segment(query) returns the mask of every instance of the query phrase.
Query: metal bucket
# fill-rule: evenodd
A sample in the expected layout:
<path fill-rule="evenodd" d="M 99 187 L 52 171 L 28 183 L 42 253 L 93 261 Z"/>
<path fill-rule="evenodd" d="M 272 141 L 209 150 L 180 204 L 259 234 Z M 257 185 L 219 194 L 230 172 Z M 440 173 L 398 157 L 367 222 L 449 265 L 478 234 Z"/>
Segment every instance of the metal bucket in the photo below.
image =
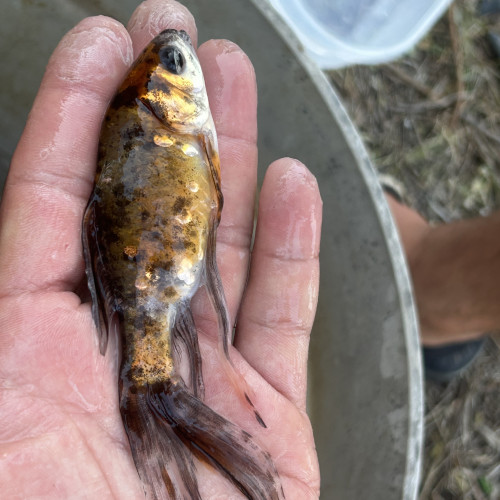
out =
<path fill-rule="evenodd" d="M 210 38 L 228 38 L 239 44 L 249 55 L 255 66 L 258 81 L 260 178 L 270 161 L 283 156 L 294 156 L 308 165 L 318 179 L 324 204 L 321 262 L 320 300 L 311 343 L 308 404 L 320 459 L 322 479 L 322 499 L 410 500 L 417 497 L 422 440 L 422 381 L 416 317 L 407 271 L 393 222 L 365 150 L 343 107 L 322 73 L 305 57 L 300 45 L 264 0 L 184 0 L 196 17 L 201 41 Z M 0 173 L 4 176 L 49 56 L 63 34 L 86 15 L 108 14 L 125 23 L 139 2 L 135 0 L 66 1 L 11 0 L 3 6 L 0 26 L 3 90 L 0 100 Z"/>

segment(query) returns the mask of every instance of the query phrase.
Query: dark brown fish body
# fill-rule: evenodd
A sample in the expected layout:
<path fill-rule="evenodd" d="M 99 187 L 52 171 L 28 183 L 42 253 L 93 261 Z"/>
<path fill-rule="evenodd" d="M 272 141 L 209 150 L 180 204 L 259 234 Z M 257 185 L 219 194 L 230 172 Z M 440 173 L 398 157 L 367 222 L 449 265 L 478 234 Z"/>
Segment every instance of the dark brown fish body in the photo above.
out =
<path fill-rule="evenodd" d="M 205 284 L 219 315 L 221 352 L 228 353 L 229 324 L 225 302 L 215 260 L 215 233 L 222 207 L 216 138 L 200 67 L 187 34 L 168 29 L 154 39 L 135 63 L 109 108 L 102 127 L 95 186 L 84 219 L 83 240 L 95 321 L 101 333 L 101 353 L 106 351 L 108 330 L 115 328 L 120 332 L 123 352 L 120 374 L 120 407 L 136 465 L 150 498 L 199 498 L 192 452 L 215 466 L 231 479 L 248 498 L 283 498 L 275 470 L 267 454 L 259 449 L 245 432 L 222 418 L 202 403 L 203 387 L 198 339 L 190 310 L 190 299 L 201 284 Z M 189 375 L 183 379 L 179 369 L 181 357 L 189 362 Z M 154 441 L 145 434 L 155 432 Z M 198 424 L 192 429 L 193 417 Z"/>
<path fill-rule="evenodd" d="M 139 118 L 145 111 L 137 107 L 111 110 L 108 116 L 112 124 L 109 133 L 105 125 L 102 136 L 101 155 L 102 172 L 96 186 L 95 197 L 95 210 L 99 217 L 99 236 L 107 253 L 101 253 L 108 278 L 117 294 L 117 309 L 122 313 L 125 332 L 126 362 L 130 369 L 129 377 L 137 384 L 160 382 L 171 376 L 172 358 L 169 338 L 179 304 L 189 300 L 200 284 L 204 270 L 208 233 L 217 215 L 217 197 L 205 157 L 196 137 L 179 137 L 166 131 L 149 116 Z M 124 135 L 138 134 L 125 142 L 120 137 L 106 137 L 116 134 L 116 125 L 122 121 L 134 124 L 133 128 L 122 128 Z M 140 131 L 137 123 L 144 123 L 145 118 L 148 126 Z M 166 146 L 160 145 L 168 141 L 173 145 Z"/>

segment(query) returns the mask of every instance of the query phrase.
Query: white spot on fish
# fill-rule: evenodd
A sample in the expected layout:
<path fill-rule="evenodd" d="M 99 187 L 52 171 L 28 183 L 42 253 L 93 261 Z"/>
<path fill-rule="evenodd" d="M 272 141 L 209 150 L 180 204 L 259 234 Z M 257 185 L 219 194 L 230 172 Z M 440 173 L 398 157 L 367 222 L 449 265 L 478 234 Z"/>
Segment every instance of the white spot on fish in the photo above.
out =
<path fill-rule="evenodd" d="M 199 185 L 195 182 L 191 182 L 187 184 L 187 188 L 192 192 L 194 193 L 198 192 L 199 188 Z"/>
<path fill-rule="evenodd" d="M 180 223 L 183 224 L 189 223 L 192 219 L 192 216 L 190 212 L 188 212 L 184 215 L 179 215 L 174 218 Z"/>
<path fill-rule="evenodd" d="M 159 313 L 163 312 L 165 308 L 165 304 L 159 300 L 156 296 L 152 295 L 147 295 L 146 299 L 143 305 L 147 312 L 152 316 L 156 317 Z"/>
<path fill-rule="evenodd" d="M 178 278 L 182 281 L 187 285 L 192 285 L 195 281 L 196 277 L 193 271 L 193 264 L 190 259 L 184 258 L 180 263 L 179 267 Z"/>
<path fill-rule="evenodd" d="M 187 156 L 191 157 L 197 155 L 198 152 L 196 148 L 193 146 L 189 144 L 183 144 L 181 148 L 182 152 Z"/>
<path fill-rule="evenodd" d="M 154 142 L 157 146 L 164 147 L 169 147 L 173 145 L 174 143 L 173 139 L 171 137 L 164 135 L 158 135 L 158 134 L 154 136 Z"/>
<path fill-rule="evenodd" d="M 136 279 L 135 286 L 138 290 L 145 290 L 148 286 L 148 281 L 145 279 L 141 277 L 139 277 Z"/>

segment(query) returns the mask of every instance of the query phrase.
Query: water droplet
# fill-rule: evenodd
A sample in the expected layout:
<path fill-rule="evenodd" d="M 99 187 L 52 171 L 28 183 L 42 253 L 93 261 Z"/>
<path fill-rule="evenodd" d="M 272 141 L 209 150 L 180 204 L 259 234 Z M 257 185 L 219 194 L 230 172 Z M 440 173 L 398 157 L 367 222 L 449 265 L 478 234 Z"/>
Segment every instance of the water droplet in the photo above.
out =
<path fill-rule="evenodd" d="M 195 182 L 191 182 L 187 184 L 187 188 L 192 192 L 194 193 L 198 192 L 199 188 L 199 185 Z"/>
<path fill-rule="evenodd" d="M 40 152 L 40 159 L 43 160 L 47 159 L 47 158 L 52 151 L 53 149 L 53 147 L 45 147 L 47 148 L 43 148 Z"/>

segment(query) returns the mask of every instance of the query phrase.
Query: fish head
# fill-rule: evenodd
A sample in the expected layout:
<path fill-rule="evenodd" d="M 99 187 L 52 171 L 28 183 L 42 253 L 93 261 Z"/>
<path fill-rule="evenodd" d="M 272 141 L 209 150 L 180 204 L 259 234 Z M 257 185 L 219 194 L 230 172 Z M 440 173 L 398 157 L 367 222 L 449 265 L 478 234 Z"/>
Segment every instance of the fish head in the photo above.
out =
<path fill-rule="evenodd" d="M 209 105 L 201 66 L 189 36 L 186 32 L 169 29 L 159 34 L 146 48 L 143 54 L 143 58 L 149 65 L 148 73 L 140 100 L 156 117 L 162 124 L 173 132 L 184 133 L 198 133 L 211 119 Z"/>

